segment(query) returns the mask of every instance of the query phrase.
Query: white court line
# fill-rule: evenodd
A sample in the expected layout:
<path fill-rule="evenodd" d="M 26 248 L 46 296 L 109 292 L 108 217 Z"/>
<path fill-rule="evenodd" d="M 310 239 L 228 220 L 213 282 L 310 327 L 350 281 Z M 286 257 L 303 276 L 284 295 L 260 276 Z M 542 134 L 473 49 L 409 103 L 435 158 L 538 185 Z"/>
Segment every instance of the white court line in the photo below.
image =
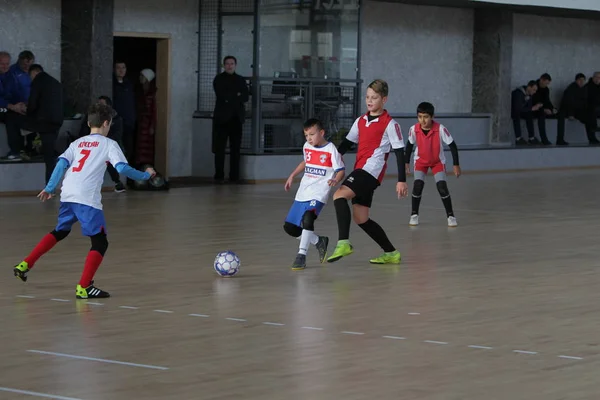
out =
<path fill-rule="evenodd" d="M 382 336 L 382 338 L 398 340 L 406 340 L 406 338 L 404 337 L 395 336 L 391 336 L 385 335 L 387 336 Z"/>
<path fill-rule="evenodd" d="M 100 306 L 104 306 L 104 303 L 93 302 L 89 302 L 89 301 L 84 304 L 86 304 Z"/>
<path fill-rule="evenodd" d="M 436 344 L 442 345 L 446 345 L 449 343 L 447 342 L 436 341 L 428 340 L 424 340 L 425 343 Z"/>
<path fill-rule="evenodd" d="M 286 325 L 282 323 L 268 322 L 263 322 L 264 325 L 277 326 L 284 326 Z"/>
<path fill-rule="evenodd" d="M 340 333 L 344 334 L 353 335 L 364 335 L 364 333 L 362 332 L 347 331 L 343 331 Z"/>
<path fill-rule="evenodd" d="M 162 313 L 174 313 L 174 311 L 167 310 L 163 310 L 157 309 L 159 310 L 153 310 L 153 312 Z"/>
<path fill-rule="evenodd" d="M 570 356 L 561 355 L 557 357 L 564 359 L 579 360 L 583 360 L 583 358 L 582 357 L 578 357 Z"/>
<path fill-rule="evenodd" d="M 467 347 L 477 349 L 493 349 L 493 347 L 484 346 L 474 345 L 470 345 Z"/>
<path fill-rule="evenodd" d="M 27 295 L 18 295 L 15 297 L 23 298 L 27 298 L 31 299 L 36 298 L 35 296 Z"/>
<path fill-rule="evenodd" d="M 408 315 L 414 316 L 418 315 L 422 315 L 420 313 L 416 312 L 409 312 Z"/>
<path fill-rule="evenodd" d="M 246 319 L 237 318 L 233 318 L 229 317 L 228 318 L 224 318 L 227 320 L 239 322 L 246 322 Z"/>
<path fill-rule="evenodd" d="M 51 352 L 36 350 L 27 350 L 27 352 L 47 355 L 51 355 L 61 357 L 76 359 L 90 361 L 94 361 L 128 366 L 144 368 L 162 370 L 167 370 L 170 368 L 160 366 L 132 363 L 106 359 L 102 359 L 82 356 L 73 355 L 61 353 Z"/>
<path fill-rule="evenodd" d="M 9 392 L 11 393 L 27 395 L 31 396 L 51 399 L 60 400 L 82 400 L 77 398 L 67 397 L 55 395 L 44 393 L 28 391 L 4 387 L 0 387 L 0 391 Z"/>
<path fill-rule="evenodd" d="M 189 316 L 196 317 L 208 318 L 210 317 L 209 315 L 201 314 L 188 314 Z"/>
<path fill-rule="evenodd" d="M 517 350 L 513 350 L 513 352 L 521 354 L 525 354 L 534 355 L 538 354 L 538 352 L 529 351 Z"/>
<path fill-rule="evenodd" d="M 303 329 L 312 330 L 323 331 L 323 328 L 316 327 L 304 326 L 300 328 Z"/>
<path fill-rule="evenodd" d="M 52 300 L 50 301 L 61 302 L 70 302 L 70 300 L 66 299 L 53 298 L 49 300 Z"/>
<path fill-rule="evenodd" d="M 139 307 L 127 306 L 119 306 L 119 308 L 126 309 L 130 309 L 135 310 L 139 309 Z"/>

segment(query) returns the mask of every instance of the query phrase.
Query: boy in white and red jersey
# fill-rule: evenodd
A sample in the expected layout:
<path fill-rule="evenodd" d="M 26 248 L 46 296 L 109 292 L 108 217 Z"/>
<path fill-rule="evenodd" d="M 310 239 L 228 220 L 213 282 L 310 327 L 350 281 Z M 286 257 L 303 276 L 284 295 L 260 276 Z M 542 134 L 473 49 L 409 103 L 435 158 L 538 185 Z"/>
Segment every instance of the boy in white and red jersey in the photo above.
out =
<path fill-rule="evenodd" d="M 23 261 L 14 267 L 14 275 L 23 281 L 27 281 L 28 273 L 39 259 L 59 242 L 68 236 L 74 224 L 79 221 L 83 234 L 91 238 L 91 248 L 85 261 L 84 270 L 76 290 L 76 298 L 81 299 L 111 297 L 108 293 L 93 286 L 93 278 L 102 261 L 108 246 L 106 234 L 106 225 L 101 202 L 101 189 L 106 169 L 109 162 L 121 173 L 134 180 L 148 180 L 157 173 L 150 167 L 144 172 L 138 171 L 129 166 L 125 157 L 117 142 L 107 137 L 111 126 L 113 111 L 110 106 L 103 104 L 95 104 L 90 107 L 88 114 L 88 124 L 91 129 L 91 133 L 71 143 L 69 147 L 59 158 L 53 173 L 46 187 L 37 196 L 44 202 L 52 197 L 57 185 L 64 176 L 61 192 L 61 199 L 57 225 L 54 230 L 46 235 Z"/>
<path fill-rule="evenodd" d="M 446 211 L 448 227 L 457 227 L 457 221 L 454 215 L 450 196 L 446 181 L 445 166 L 445 158 L 443 144 L 449 145 L 453 159 L 453 171 L 457 178 L 461 175 L 457 146 L 446 127 L 433 119 L 435 109 L 431 103 L 423 102 L 417 106 L 417 117 L 419 122 L 410 128 L 405 156 L 407 174 L 409 170 L 410 157 L 414 146 L 416 146 L 414 157 L 414 183 L 412 195 L 412 211 L 409 224 L 416 227 L 419 223 L 419 207 L 424 186 L 424 180 L 430 168 L 436 182 L 437 189 L 442 199 Z"/>
<path fill-rule="evenodd" d="M 292 266 L 292 270 L 303 270 L 306 266 L 306 256 L 309 244 L 315 245 L 319 253 L 320 262 L 323 263 L 326 257 L 329 239 L 325 236 L 319 236 L 314 233 L 314 222 L 327 202 L 331 188 L 337 185 L 343 179 L 345 167 L 341 156 L 334 144 L 324 138 L 324 130 L 321 122 L 316 119 L 308 119 L 304 125 L 304 134 L 307 141 L 303 147 L 304 159 L 291 174 L 285 184 L 285 190 L 288 191 L 291 187 L 294 177 L 304 171 L 302 179 L 293 204 L 289 211 L 284 224 L 284 230 L 292 237 L 300 238 L 299 251 Z"/>
<path fill-rule="evenodd" d="M 368 86 L 366 97 L 367 113 L 356 119 L 350 131 L 338 149 L 342 155 L 354 145 L 358 143 L 355 167 L 354 171 L 349 175 L 334 195 L 334 203 L 338 223 L 339 239 L 333 254 L 329 257 L 328 262 L 334 262 L 353 253 L 353 248 L 349 240 L 349 234 L 352 215 L 347 201 L 352 199 L 353 209 L 353 220 L 385 251 L 382 255 L 369 261 L 373 264 L 400 264 L 401 257 L 400 253 L 391 243 L 382 227 L 369 218 L 369 210 L 371 206 L 374 193 L 383 180 L 385 174 L 389 152 L 393 149 L 396 155 L 398 167 L 398 179 L 396 190 L 399 198 L 407 196 L 408 191 L 404 163 L 404 144 L 400 126 L 388 113 L 384 108 L 388 94 L 388 84 L 382 80 L 375 80 Z"/>

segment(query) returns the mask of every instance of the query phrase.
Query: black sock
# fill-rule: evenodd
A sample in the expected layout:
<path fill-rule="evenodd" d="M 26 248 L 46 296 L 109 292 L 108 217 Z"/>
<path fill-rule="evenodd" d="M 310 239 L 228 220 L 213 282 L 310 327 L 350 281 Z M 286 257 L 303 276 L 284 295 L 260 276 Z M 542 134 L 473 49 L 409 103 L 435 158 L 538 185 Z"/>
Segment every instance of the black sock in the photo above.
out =
<path fill-rule="evenodd" d="M 448 217 L 454 216 L 451 198 L 449 194 L 447 197 L 442 197 L 442 201 L 443 203 Z"/>
<path fill-rule="evenodd" d="M 348 204 L 348 200 L 343 198 L 338 199 L 334 200 L 334 205 L 336 212 L 337 220 L 338 224 L 339 240 L 348 240 L 349 236 L 351 220 L 352 218 L 350 208 Z"/>
<path fill-rule="evenodd" d="M 416 197 L 416 196 L 414 193 L 412 196 L 412 211 L 411 215 L 418 215 L 419 213 L 419 208 L 421 200 L 421 196 Z"/>
<path fill-rule="evenodd" d="M 395 251 L 395 247 L 391 243 L 382 227 L 377 223 L 371 219 L 370 219 L 364 223 L 359 225 L 386 253 Z"/>

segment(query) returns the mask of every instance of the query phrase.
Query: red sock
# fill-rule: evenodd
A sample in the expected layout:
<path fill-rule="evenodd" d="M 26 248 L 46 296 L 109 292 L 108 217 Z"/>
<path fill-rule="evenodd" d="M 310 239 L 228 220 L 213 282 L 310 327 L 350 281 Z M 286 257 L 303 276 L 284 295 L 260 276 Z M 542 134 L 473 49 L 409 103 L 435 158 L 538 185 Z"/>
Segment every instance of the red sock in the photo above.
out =
<path fill-rule="evenodd" d="M 96 272 L 100 265 L 103 260 L 103 256 L 98 252 L 94 250 L 89 252 L 85 262 L 84 270 L 79 283 L 84 289 L 90 286 Z"/>
<path fill-rule="evenodd" d="M 30 269 L 32 269 L 34 265 L 42 256 L 53 248 L 57 243 L 57 241 L 54 235 L 50 234 L 45 235 L 42 239 L 33 250 L 30 255 L 26 257 L 24 261 L 28 263 Z"/>

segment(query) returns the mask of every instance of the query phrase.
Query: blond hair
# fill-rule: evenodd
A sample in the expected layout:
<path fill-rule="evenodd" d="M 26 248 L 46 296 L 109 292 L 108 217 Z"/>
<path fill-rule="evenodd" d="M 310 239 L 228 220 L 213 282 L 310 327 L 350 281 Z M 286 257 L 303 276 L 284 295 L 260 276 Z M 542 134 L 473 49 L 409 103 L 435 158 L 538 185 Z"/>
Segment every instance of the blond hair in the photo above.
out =
<path fill-rule="evenodd" d="M 387 97 L 389 92 L 389 90 L 387 82 L 381 79 L 375 79 L 375 80 L 371 82 L 368 86 L 368 88 L 372 89 L 374 91 L 382 97 Z"/>

